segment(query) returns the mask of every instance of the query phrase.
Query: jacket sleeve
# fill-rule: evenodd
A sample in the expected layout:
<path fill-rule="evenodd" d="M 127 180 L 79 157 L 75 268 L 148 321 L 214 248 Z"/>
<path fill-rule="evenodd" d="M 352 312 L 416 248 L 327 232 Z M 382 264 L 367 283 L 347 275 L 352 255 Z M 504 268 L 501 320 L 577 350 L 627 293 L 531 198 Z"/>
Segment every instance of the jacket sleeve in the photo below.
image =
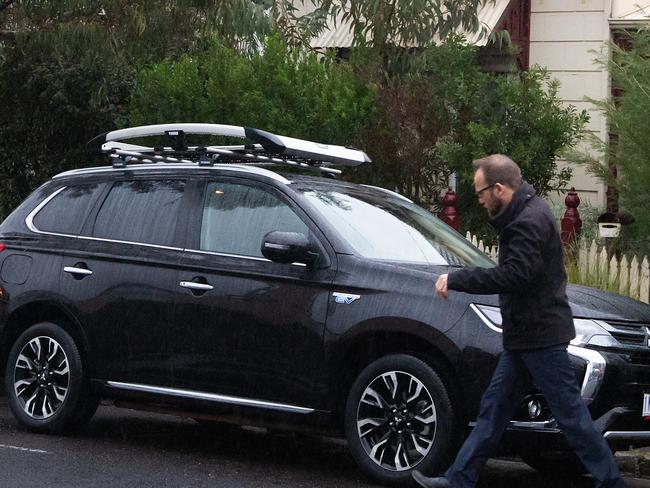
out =
<path fill-rule="evenodd" d="M 525 290 L 543 266 L 543 247 L 550 237 L 543 218 L 536 221 L 530 218 L 509 224 L 508 232 L 511 236 L 509 241 L 507 254 L 498 266 L 491 268 L 467 268 L 450 273 L 448 277 L 448 289 L 476 294 L 516 293 Z"/>

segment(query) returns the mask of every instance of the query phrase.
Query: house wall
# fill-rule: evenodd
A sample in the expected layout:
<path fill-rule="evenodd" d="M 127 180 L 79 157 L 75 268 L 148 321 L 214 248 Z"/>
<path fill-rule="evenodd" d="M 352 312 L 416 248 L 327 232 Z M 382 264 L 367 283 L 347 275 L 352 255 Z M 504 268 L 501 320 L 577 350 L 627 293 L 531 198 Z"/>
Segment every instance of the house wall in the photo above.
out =
<path fill-rule="evenodd" d="M 586 129 L 603 139 L 607 139 L 607 127 L 605 119 L 585 98 L 603 99 L 609 95 L 609 78 L 606 70 L 594 62 L 597 57 L 605 54 L 605 46 L 610 37 L 609 20 L 612 0 L 531 0 L 530 63 L 545 66 L 550 72 L 551 76 L 560 82 L 559 96 L 563 103 L 572 105 L 579 110 L 587 110 L 591 118 Z M 582 201 L 594 206 L 604 207 L 606 195 L 605 185 L 597 179 L 586 173 L 583 168 L 572 165 L 573 177 L 568 186 L 575 186 Z M 563 202 L 564 195 L 551 195 L 550 200 Z M 561 159 L 559 165 L 566 165 L 571 163 Z"/>

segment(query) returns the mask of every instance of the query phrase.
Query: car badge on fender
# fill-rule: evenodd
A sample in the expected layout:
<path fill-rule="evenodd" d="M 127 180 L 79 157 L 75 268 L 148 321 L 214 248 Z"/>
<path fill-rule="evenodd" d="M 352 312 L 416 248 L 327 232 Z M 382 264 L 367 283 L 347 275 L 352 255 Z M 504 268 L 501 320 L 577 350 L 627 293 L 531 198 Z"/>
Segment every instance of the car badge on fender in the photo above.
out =
<path fill-rule="evenodd" d="M 644 340 L 645 342 L 647 347 L 650 347 L 650 327 L 645 327 L 645 336 Z"/>
<path fill-rule="evenodd" d="M 360 298 L 360 295 L 349 294 L 337 292 L 334 292 L 333 295 L 335 299 L 335 302 L 341 304 L 350 304 Z"/>

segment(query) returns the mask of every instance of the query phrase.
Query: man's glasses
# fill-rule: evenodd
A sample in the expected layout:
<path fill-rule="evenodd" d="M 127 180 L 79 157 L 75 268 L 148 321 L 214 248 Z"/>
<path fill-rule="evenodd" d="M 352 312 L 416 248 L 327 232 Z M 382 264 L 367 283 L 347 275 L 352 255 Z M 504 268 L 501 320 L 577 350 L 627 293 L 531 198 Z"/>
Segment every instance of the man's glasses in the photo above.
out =
<path fill-rule="evenodd" d="M 477 198 L 480 197 L 483 192 L 495 186 L 496 184 L 496 183 L 487 186 L 475 192 L 475 195 Z"/>

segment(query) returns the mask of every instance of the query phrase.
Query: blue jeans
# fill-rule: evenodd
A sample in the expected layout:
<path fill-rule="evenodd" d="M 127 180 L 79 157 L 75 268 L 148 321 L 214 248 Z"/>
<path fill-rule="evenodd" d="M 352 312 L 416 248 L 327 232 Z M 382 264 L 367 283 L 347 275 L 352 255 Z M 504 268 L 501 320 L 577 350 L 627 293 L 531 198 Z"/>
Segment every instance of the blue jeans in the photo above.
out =
<path fill-rule="evenodd" d="M 601 434 L 596 428 L 582 397 L 565 344 L 541 349 L 512 351 L 507 349 L 502 353 L 490 384 L 482 396 L 479 413 L 475 427 L 463 445 L 454 462 L 445 475 L 454 487 L 467 488 L 475 486 L 481 470 L 488 459 L 495 451 L 512 417 L 521 398 L 523 385 L 527 370 L 547 401 L 551 411 L 568 442 L 593 477 L 596 487 L 624 487 L 613 454 Z"/>

